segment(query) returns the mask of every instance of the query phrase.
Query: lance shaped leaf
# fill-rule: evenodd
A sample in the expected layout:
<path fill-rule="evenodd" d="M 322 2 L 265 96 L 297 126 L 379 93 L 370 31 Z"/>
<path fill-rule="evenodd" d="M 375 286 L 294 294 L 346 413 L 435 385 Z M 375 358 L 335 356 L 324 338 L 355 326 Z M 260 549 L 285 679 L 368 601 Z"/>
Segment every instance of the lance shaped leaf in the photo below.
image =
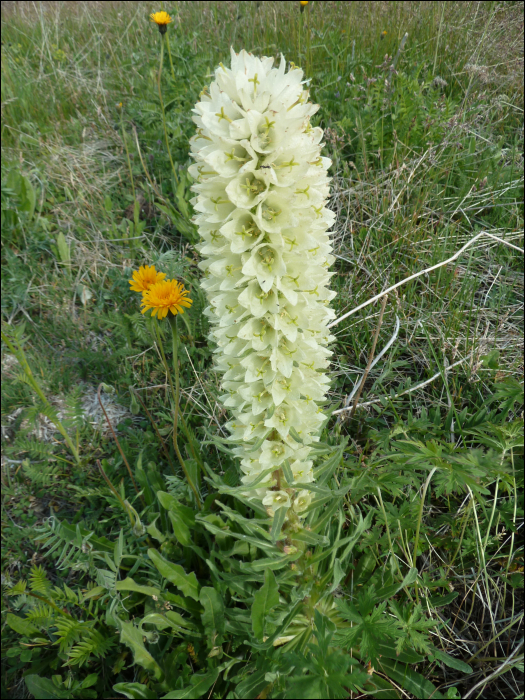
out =
<path fill-rule="evenodd" d="M 140 665 L 147 671 L 151 673 L 158 680 L 162 680 L 164 676 L 162 669 L 145 647 L 143 643 L 142 635 L 138 628 L 131 622 L 126 622 L 118 619 L 118 624 L 120 628 L 120 641 L 131 649 L 133 653 L 135 663 Z"/>
<path fill-rule="evenodd" d="M 255 635 L 259 640 L 263 639 L 266 621 L 268 614 L 279 602 L 279 595 L 276 580 L 272 570 L 266 569 L 264 577 L 264 583 L 260 590 L 255 593 L 254 600 L 251 612 L 252 626 Z"/>
<path fill-rule="evenodd" d="M 194 573 L 187 574 L 181 566 L 170 562 L 165 559 L 154 549 L 148 549 L 148 555 L 161 575 L 163 576 L 183 592 L 183 594 L 198 601 L 199 599 L 199 592 L 200 586 Z"/>
<path fill-rule="evenodd" d="M 213 640 L 214 645 L 220 644 L 220 639 L 224 631 L 224 604 L 221 597 L 214 587 L 203 587 L 200 592 L 200 601 L 204 609 L 201 618 L 203 624 L 210 640 Z"/>

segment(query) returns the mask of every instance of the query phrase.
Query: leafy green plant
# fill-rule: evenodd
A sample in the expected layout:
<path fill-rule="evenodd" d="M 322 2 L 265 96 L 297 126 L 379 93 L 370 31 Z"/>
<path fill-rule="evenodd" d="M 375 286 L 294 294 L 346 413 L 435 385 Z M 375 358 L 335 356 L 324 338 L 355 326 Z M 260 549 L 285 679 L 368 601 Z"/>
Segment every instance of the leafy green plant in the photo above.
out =
<path fill-rule="evenodd" d="M 159 62 L 155 31 L 139 3 L 136 18 L 110 4 L 70 13 L 66 5 L 2 8 L 2 314 L 8 328 L 26 321 L 23 351 L 47 401 L 38 399 L 6 344 L 2 349 L 2 488 L 3 696 L 68 697 L 346 697 L 350 695 L 460 697 L 481 694 L 520 697 L 523 480 L 521 349 L 522 281 L 519 256 L 511 248 L 482 239 L 467 255 L 391 295 L 376 348 L 391 348 L 371 370 L 353 420 L 328 421 L 316 455 L 321 489 L 308 525 L 311 541 L 295 545 L 273 532 L 267 517 L 238 499 L 239 470 L 223 432 L 224 415 L 208 342 L 187 171 L 188 139 L 194 130 L 191 110 L 211 72 L 233 44 L 267 56 L 282 53 L 307 70 L 312 97 L 324 106 L 318 117 L 332 160 L 335 261 L 336 312 L 340 315 L 415 272 L 448 258 L 480 229 L 520 247 L 523 229 L 522 76 L 518 70 L 522 18 L 519 3 L 370 3 L 313 3 L 300 15 L 298 3 L 191 3 L 179 3 L 161 75 L 164 120 L 158 95 Z M 184 282 L 195 301 L 178 330 L 181 407 L 189 432 L 178 431 L 180 451 L 205 505 L 200 515 L 173 449 L 173 405 L 162 357 L 127 283 L 134 260 L 145 260 Z M 359 383 L 376 328 L 376 314 L 367 308 L 336 328 L 330 397 L 337 408 Z M 119 402 L 132 410 L 123 421 L 112 420 L 122 454 L 108 427 L 83 414 L 84 400 L 100 382 L 116 387 Z M 50 443 L 38 438 L 39 415 L 60 396 L 62 425 L 82 456 L 82 469 L 70 468 L 70 451 L 52 425 Z M 360 531 L 357 537 L 312 564 L 307 562 Z M 136 494 L 123 457 L 129 462 L 140 496 Z M 160 331 L 170 361 L 169 333 Z M 200 470 L 189 444 L 205 464 Z"/>

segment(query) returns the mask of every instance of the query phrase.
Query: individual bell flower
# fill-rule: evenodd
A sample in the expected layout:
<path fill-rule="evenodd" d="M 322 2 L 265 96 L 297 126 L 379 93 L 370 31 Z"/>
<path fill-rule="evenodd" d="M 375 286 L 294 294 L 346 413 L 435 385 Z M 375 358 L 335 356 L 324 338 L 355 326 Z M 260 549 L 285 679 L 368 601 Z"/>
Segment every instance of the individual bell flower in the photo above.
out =
<path fill-rule="evenodd" d="M 235 177 L 236 175 L 255 170 L 257 166 L 257 156 L 251 147 L 249 141 L 245 140 L 237 141 L 233 139 L 222 138 L 218 148 L 215 142 L 202 151 L 200 155 L 211 172 L 215 172 L 218 176 L 228 178 Z"/>
<path fill-rule="evenodd" d="M 264 423 L 266 427 L 275 429 L 282 438 L 286 438 L 290 432 L 290 428 L 300 424 L 301 420 L 301 412 L 297 407 L 284 402 L 274 409 L 272 416 L 266 419 Z"/>
<path fill-rule="evenodd" d="M 290 464 L 290 466 L 294 479 L 294 483 L 310 483 L 314 481 L 313 466 L 313 460 L 304 461 L 296 460 Z"/>
<path fill-rule="evenodd" d="M 229 241 L 230 249 L 233 253 L 241 253 L 249 250 L 264 238 L 265 233 L 260 230 L 252 213 L 247 210 L 241 209 L 237 209 L 232 215 L 230 219 L 220 229 L 222 235 Z"/>
<path fill-rule="evenodd" d="M 292 402 L 299 401 L 304 392 L 304 383 L 303 385 L 304 376 L 302 372 L 297 371 L 287 377 L 278 373 L 269 385 L 272 398 L 275 406 L 279 406 L 284 401 Z"/>
<path fill-rule="evenodd" d="M 295 211 L 290 210 L 291 192 L 285 192 L 278 190 L 270 191 L 261 202 L 257 208 L 256 213 L 256 222 L 261 230 L 269 232 L 279 232 L 284 228 L 296 225 Z"/>
<path fill-rule="evenodd" d="M 264 354 L 250 353 L 241 359 L 239 364 L 245 369 L 245 375 L 244 382 L 249 383 L 255 382 L 263 377 L 269 382 L 271 382 L 277 374 L 271 370 L 269 358 Z"/>
<path fill-rule="evenodd" d="M 242 382 L 242 387 L 239 388 L 239 395 L 249 403 L 251 403 L 251 410 L 254 415 L 258 415 L 267 410 L 273 403 L 273 398 L 271 393 L 266 390 L 263 380 L 248 384 Z"/>
<path fill-rule="evenodd" d="M 230 201 L 236 206 L 242 209 L 251 210 L 265 198 L 268 190 L 268 186 L 265 182 L 263 178 L 259 177 L 253 172 L 240 174 L 228 183 L 226 191 Z"/>
<path fill-rule="evenodd" d="M 248 284 L 238 296 L 239 303 L 256 318 L 260 318 L 268 313 L 273 314 L 279 311 L 279 297 L 277 289 L 271 288 L 266 291 L 263 289 L 257 280 L 251 280 Z"/>
<path fill-rule="evenodd" d="M 280 306 L 278 313 L 273 315 L 274 323 L 274 328 L 281 332 L 286 339 L 292 342 L 296 340 L 299 332 L 304 328 L 309 329 L 309 313 L 310 309 L 305 301 L 299 300 L 297 304 L 293 305 L 288 302 Z"/>
<path fill-rule="evenodd" d="M 268 346 L 272 347 L 275 346 L 279 339 L 277 332 L 271 325 L 265 317 L 261 318 L 252 318 L 242 324 L 237 333 L 238 338 L 246 340 L 250 343 L 253 350 L 260 351 L 265 350 Z"/>
<path fill-rule="evenodd" d="M 270 468 L 275 469 L 281 466 L 283 462 L 293 454 L 293 448 L 281 441 L 275 441 L 267 440 L 263 442 L 259 459 L 260 464 L 265 468 Z"/>
<path fill-rule="evenodd" d="M 306 490 L 300 490 L 295 496 L 293 506 L 295 513 L 301 513 L 306 510 L 312 501 L 312 493 Z"/>
<path fill-rule="evenodd" d="M 205 221 L 212 223 L 223 223 L 235 209 L 235 205 L 231 202 L 226 193 L 226 186 L 230 183 L 227 178 L 216 177 L 192 187 L 204 196 L 194 198 L 192 202 L 196 211 L 201 212 L 205 215 Z"/>
<path fill-rule="evenodd" d="M 242 274 L 250 278 L 255 278 L 263 291 L 268 292 L 273 286 L 274 281 L 276 277 L 281 277 L 286 271 L 286 266 L 282 258 L 282 250 L 274 246 L 269 245 L 263 242 L 252 249 L 251 253 L 244 263 L 242 269 Z"/>
<path fill-rule="evenodd" d="M 290 495 L 286 491 L 281 490 L 277 491 L 269 491 L 264 498 L 262 504 L 272 509 L 274 512 L 280 508 L 285 507 L 290 507 Z"/>
<path fill-rule="evenodd" d="M 317 150 L 314 144 L 310 145 L 297 138 L 294 145 L 287 145 L 278 149 L 264 158 L 261 168 L 262 175 L 268 182 L 279 187 L 289 187 L 295 184 L 298 178 L 304 177 L 310 168 L 309 159 L 313 157 Z"/>

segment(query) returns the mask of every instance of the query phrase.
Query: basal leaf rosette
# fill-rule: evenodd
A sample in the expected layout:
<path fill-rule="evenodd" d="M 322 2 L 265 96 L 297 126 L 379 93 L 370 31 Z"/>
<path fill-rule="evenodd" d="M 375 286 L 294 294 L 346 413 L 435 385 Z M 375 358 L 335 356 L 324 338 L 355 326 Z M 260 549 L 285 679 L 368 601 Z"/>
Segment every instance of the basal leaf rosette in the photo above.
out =
<path fill-rule="evenodd" d="M 222 373 L 223 403 L 234 416 L 227 425 L 240 462 L 246 498 L 261 500 L 271 516 L 280 508 L 287 508 L 287 517 L 297 521 L 312 501 L 313 463 L 309 456 L 325 417 L 320 407 L 326 396 L 329 380 L 326 373 L 331 352 L 326 348 L 333 339 L 326 326 L 336 316 L 329 305 L 336 293 L 329 289 L 330 267 L 334 259 L 328 231 L 335 217 L 326 207 L 330 179 L 326 172 L 332 161 L 321 156 L 323 130 L 309 123 L 318 106 L 308 102 L 308 91 L 303 88 L 303 72 L 294 66 L 287 72 L 283 56 L 277 69 L 272 58 L 232 52 L 230 70 L 221 64 L 210 87 L 204 89 L 193 111 L 198 133 L 191 140 L 193 163 L 195 220 L 202 240 L 198 247 L 203 259 L 199 266 L 204 272 L 203 287 L 210 303 L 205 312 L 211 320 L 217 370 Z"/>

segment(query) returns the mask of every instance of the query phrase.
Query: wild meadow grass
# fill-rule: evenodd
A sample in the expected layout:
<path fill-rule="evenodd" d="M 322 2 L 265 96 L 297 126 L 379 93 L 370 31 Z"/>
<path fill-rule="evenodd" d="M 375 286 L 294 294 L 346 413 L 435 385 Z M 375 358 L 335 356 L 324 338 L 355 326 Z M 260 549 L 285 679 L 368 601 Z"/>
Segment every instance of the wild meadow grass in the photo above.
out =
<path fill-rule="evenodd" d="M 336 484 L 353 479 L 336 530 L 349 534 L 361 515 L 370 518 L 335 587 L 342 598 L 361 603 L 354 645 L 375 684 L 362 697 L 435 697 L 420 678 L 430 681 L 443 697 L 523 697 L 523 474 L 523 268 L 523 4 L 514 2 L 310 2 L 302 13 L 297 2 L 176 2 L 157 8 L 142 2 L 4 2 L 2 10 L 2 327 L 12 347 L 2 344 L 2 592 L 2 697 L 115 697 L 114 683 L 147 686 L 157 669 L 139 661 L 137 647 L 103 630 L 111 623 L 120 561 L 123 579 L 135 565 L 122 550 L 139 559 L 146 546 L 128 534 L 160 509 L 150 500 L 144 508 L 133 487 L 132 470 L 145 498 L 159 490 L 192 498 L 173 464 L 169 383 L 161 351 L 128 283 L 132 270 L 149 263 L 182 281 L 194 299 L 180 326 L 181 408 L 190 434 L 184 458 L 199 473 L 191 452 L 201 444 L 208 466 L 233 486 L 238 482 L 235 461 L 212 442 L 227 421 L 217 374 L 213 372 L 193 217 L 188 139 L 195 133 L 191 110 L 219 62 L 228 62 L 230 48 L 286 59 L 302 67 L 319 110 L 311 122 L 325 129 L 323 154 L 332 158 L 330 208 L 337 214 L 333 230 L 336 316 L 329 409 L 335 411 L 322 438 L 334 449 L 345 439 L 334 476 Z M 396 639 L 413 645 L 401 651 L 402 674 L 392 660 L 366 665 L 366 641 L 383 601 L 362 602 L 366 591 L 401 581 L 411 568 L 419 571 L 415 588 L 397 588 L 388 614 L 400 622 Z M 256 685 L 257 669 L 235 667 L 240 691 L 223 680 L 187 697 L 299 697 L 276 694 L 281 666 Z M 185 685 L 214 662 L 213 650 L 184 642 L 173 656 Z M 176 19 L 168 29 L 171 57 L 165 52 L 159 102 L 159 35 L 148 14 L 163 8 Z M 33 605 L 43 590 L 54 605 L 74 611 L 84 628 L 53 628 L 57 610 Z M 162 545 L 164 554 L 182 562 L 187 553 L 170 541 Z M 147 631 L 148 652 L 160 659 L 160 641 Z M 98 393 L 120 442 L 118 449 L 97 399 Z M 94 582 L 89 540 L 99 552 Z M 27 377 L 18 348 L 22 348 L 34 380 Z M 12 587 L 29 578 L 31 593 Z M 129 499 L 133 509 L 123 513 L 118 501 Z M 387 632 L 376 644 L 395 646 Z M 61 441 L 59 422 L 75 450 Z M 55 676 L 54 687 L 34 684 Z M 119 550 L 119 563 L 102 561 Z M 166 347 L 170 334 L 160 329 Z"/>

